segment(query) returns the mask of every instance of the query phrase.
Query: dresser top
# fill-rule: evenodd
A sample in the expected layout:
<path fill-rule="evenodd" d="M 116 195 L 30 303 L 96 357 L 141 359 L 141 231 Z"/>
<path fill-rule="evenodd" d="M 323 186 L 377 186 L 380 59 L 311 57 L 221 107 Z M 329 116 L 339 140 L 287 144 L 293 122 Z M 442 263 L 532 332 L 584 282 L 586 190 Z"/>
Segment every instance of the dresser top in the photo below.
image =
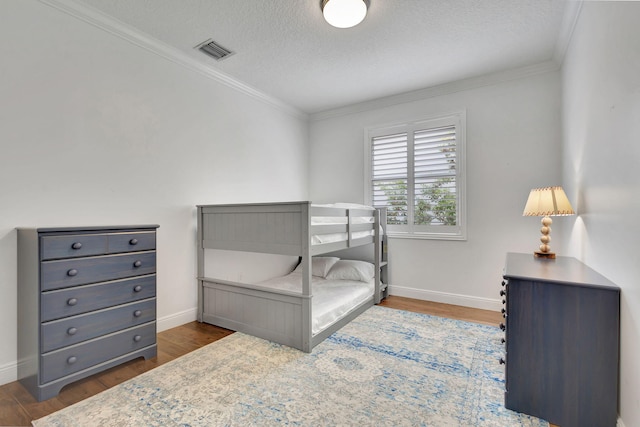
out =
<path fill-rule="evenodd" d="M 72 232 L 95 231 L 104 231 L 127 230 L 158 229 L 160 225 L 154 224 L 144 224 L 142 225 L 118 225 L 96 226 L 85 226 L 63 227 L 19 227 L 18 230 L 33 230 L 41 233 L 56 232 Z"/>
<path fill-rule="evenodd" d="M 504 270 L 504 278 L 516 278 L 520 279 L 561 283 L 571 285 L 604 288 L 608 288 L 619 290 L 619 287 L 603 276 L 576 259 L 571 257 L 559 256 L 555 259 L 534 258 L 533 254 L 513 253 L 508 253 Z"/>

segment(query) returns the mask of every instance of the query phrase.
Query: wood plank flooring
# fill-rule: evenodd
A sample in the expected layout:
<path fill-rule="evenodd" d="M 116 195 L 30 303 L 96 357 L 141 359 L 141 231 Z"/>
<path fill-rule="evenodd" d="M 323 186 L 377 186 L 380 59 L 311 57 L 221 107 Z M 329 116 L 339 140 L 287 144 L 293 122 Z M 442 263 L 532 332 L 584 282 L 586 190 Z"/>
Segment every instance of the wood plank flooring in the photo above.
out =
<path fill-rule="evenodd" d="M 43 402 L 37 402 L 20 383 L 15 382 L 0 386 L 0 426 L 30 426 L 32 420 L 37 419 L 98 393 L 201 347 L 232 333 L 231 331 L 203 323 L 193 322 L 158 333 L 158 356 L 150 360 L 137 359 L 64 387 L 58 396 Z M 497 312 L 391 296 L 380 304 L 386 307 L 411 311 L 493 325 L 499 324 L 502 319 L 501 314 Z"/>

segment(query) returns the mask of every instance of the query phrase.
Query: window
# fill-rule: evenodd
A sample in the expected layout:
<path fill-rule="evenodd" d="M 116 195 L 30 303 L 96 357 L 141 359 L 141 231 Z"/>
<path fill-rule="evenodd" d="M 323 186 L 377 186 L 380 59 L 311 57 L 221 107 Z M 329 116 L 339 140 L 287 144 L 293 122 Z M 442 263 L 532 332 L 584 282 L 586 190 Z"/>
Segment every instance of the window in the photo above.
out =
<path fill-rule="evenodd" d="M 365 168 L 366 178 L 365 201 L 376 207 L 386 207 L 389 236 L 399 237 L 464 240 L 466 236 L 464 164 L 464 137 L 465 113 L 461 112 L 448 116 L 374 129 L 366 131 Z"/>

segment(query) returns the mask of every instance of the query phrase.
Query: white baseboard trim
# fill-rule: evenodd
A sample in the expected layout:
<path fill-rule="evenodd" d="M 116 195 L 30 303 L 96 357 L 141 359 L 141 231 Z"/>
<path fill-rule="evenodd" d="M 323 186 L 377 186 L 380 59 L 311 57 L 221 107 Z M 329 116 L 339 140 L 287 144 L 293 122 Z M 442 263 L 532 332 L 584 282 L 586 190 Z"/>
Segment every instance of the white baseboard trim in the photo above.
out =
<path fill-rule="evenodd" d="M 502 307 L 502 302 L 498 299 L 493 299 L 464 295 L 412 288 L 390 285 L 389 290 L 390 295 L 398 296 L 436 302 L 495 311 L 500 311 Z"/>
<path fill-rule="evenodd" d="M 18 371 L 16 362 L 13 362 L 0 366 L 0 385 L 2 385 L 17 381 L 17 371 Z"/>
<path fill-rule="evenodd" d="M 196 320 L 197 316 L 197 308 L 193 308 L 169 315 L 159 319 L 157 319 L 157 331 L 159 332 L 191 322 Z M 2 385 L 17 381 L 17 377 L 18 367 L 17 362 L 13 362 L 0 366 L 0 385 Z"/>
<path fill-rule="evenodd" d="M 179 326 L 197 320 L 197 310 L 194 306 L 194 308 L 186 310 L 176 313 L 157 319 L 157 331 L 159 332 Z"/>

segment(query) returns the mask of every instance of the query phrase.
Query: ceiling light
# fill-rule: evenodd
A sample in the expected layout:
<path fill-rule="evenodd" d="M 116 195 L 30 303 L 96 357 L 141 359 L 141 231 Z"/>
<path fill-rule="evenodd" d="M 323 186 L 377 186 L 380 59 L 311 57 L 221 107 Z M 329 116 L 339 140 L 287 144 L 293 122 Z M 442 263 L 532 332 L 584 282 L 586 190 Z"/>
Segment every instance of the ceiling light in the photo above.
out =
<path fill-rule="evenodd" d="M 325 20 L 331 25 L 338 28 L 349 28 L 355 26 L 363 21 L 367 13 L 367 0 L 322 0 L 322 10 Z"/>

